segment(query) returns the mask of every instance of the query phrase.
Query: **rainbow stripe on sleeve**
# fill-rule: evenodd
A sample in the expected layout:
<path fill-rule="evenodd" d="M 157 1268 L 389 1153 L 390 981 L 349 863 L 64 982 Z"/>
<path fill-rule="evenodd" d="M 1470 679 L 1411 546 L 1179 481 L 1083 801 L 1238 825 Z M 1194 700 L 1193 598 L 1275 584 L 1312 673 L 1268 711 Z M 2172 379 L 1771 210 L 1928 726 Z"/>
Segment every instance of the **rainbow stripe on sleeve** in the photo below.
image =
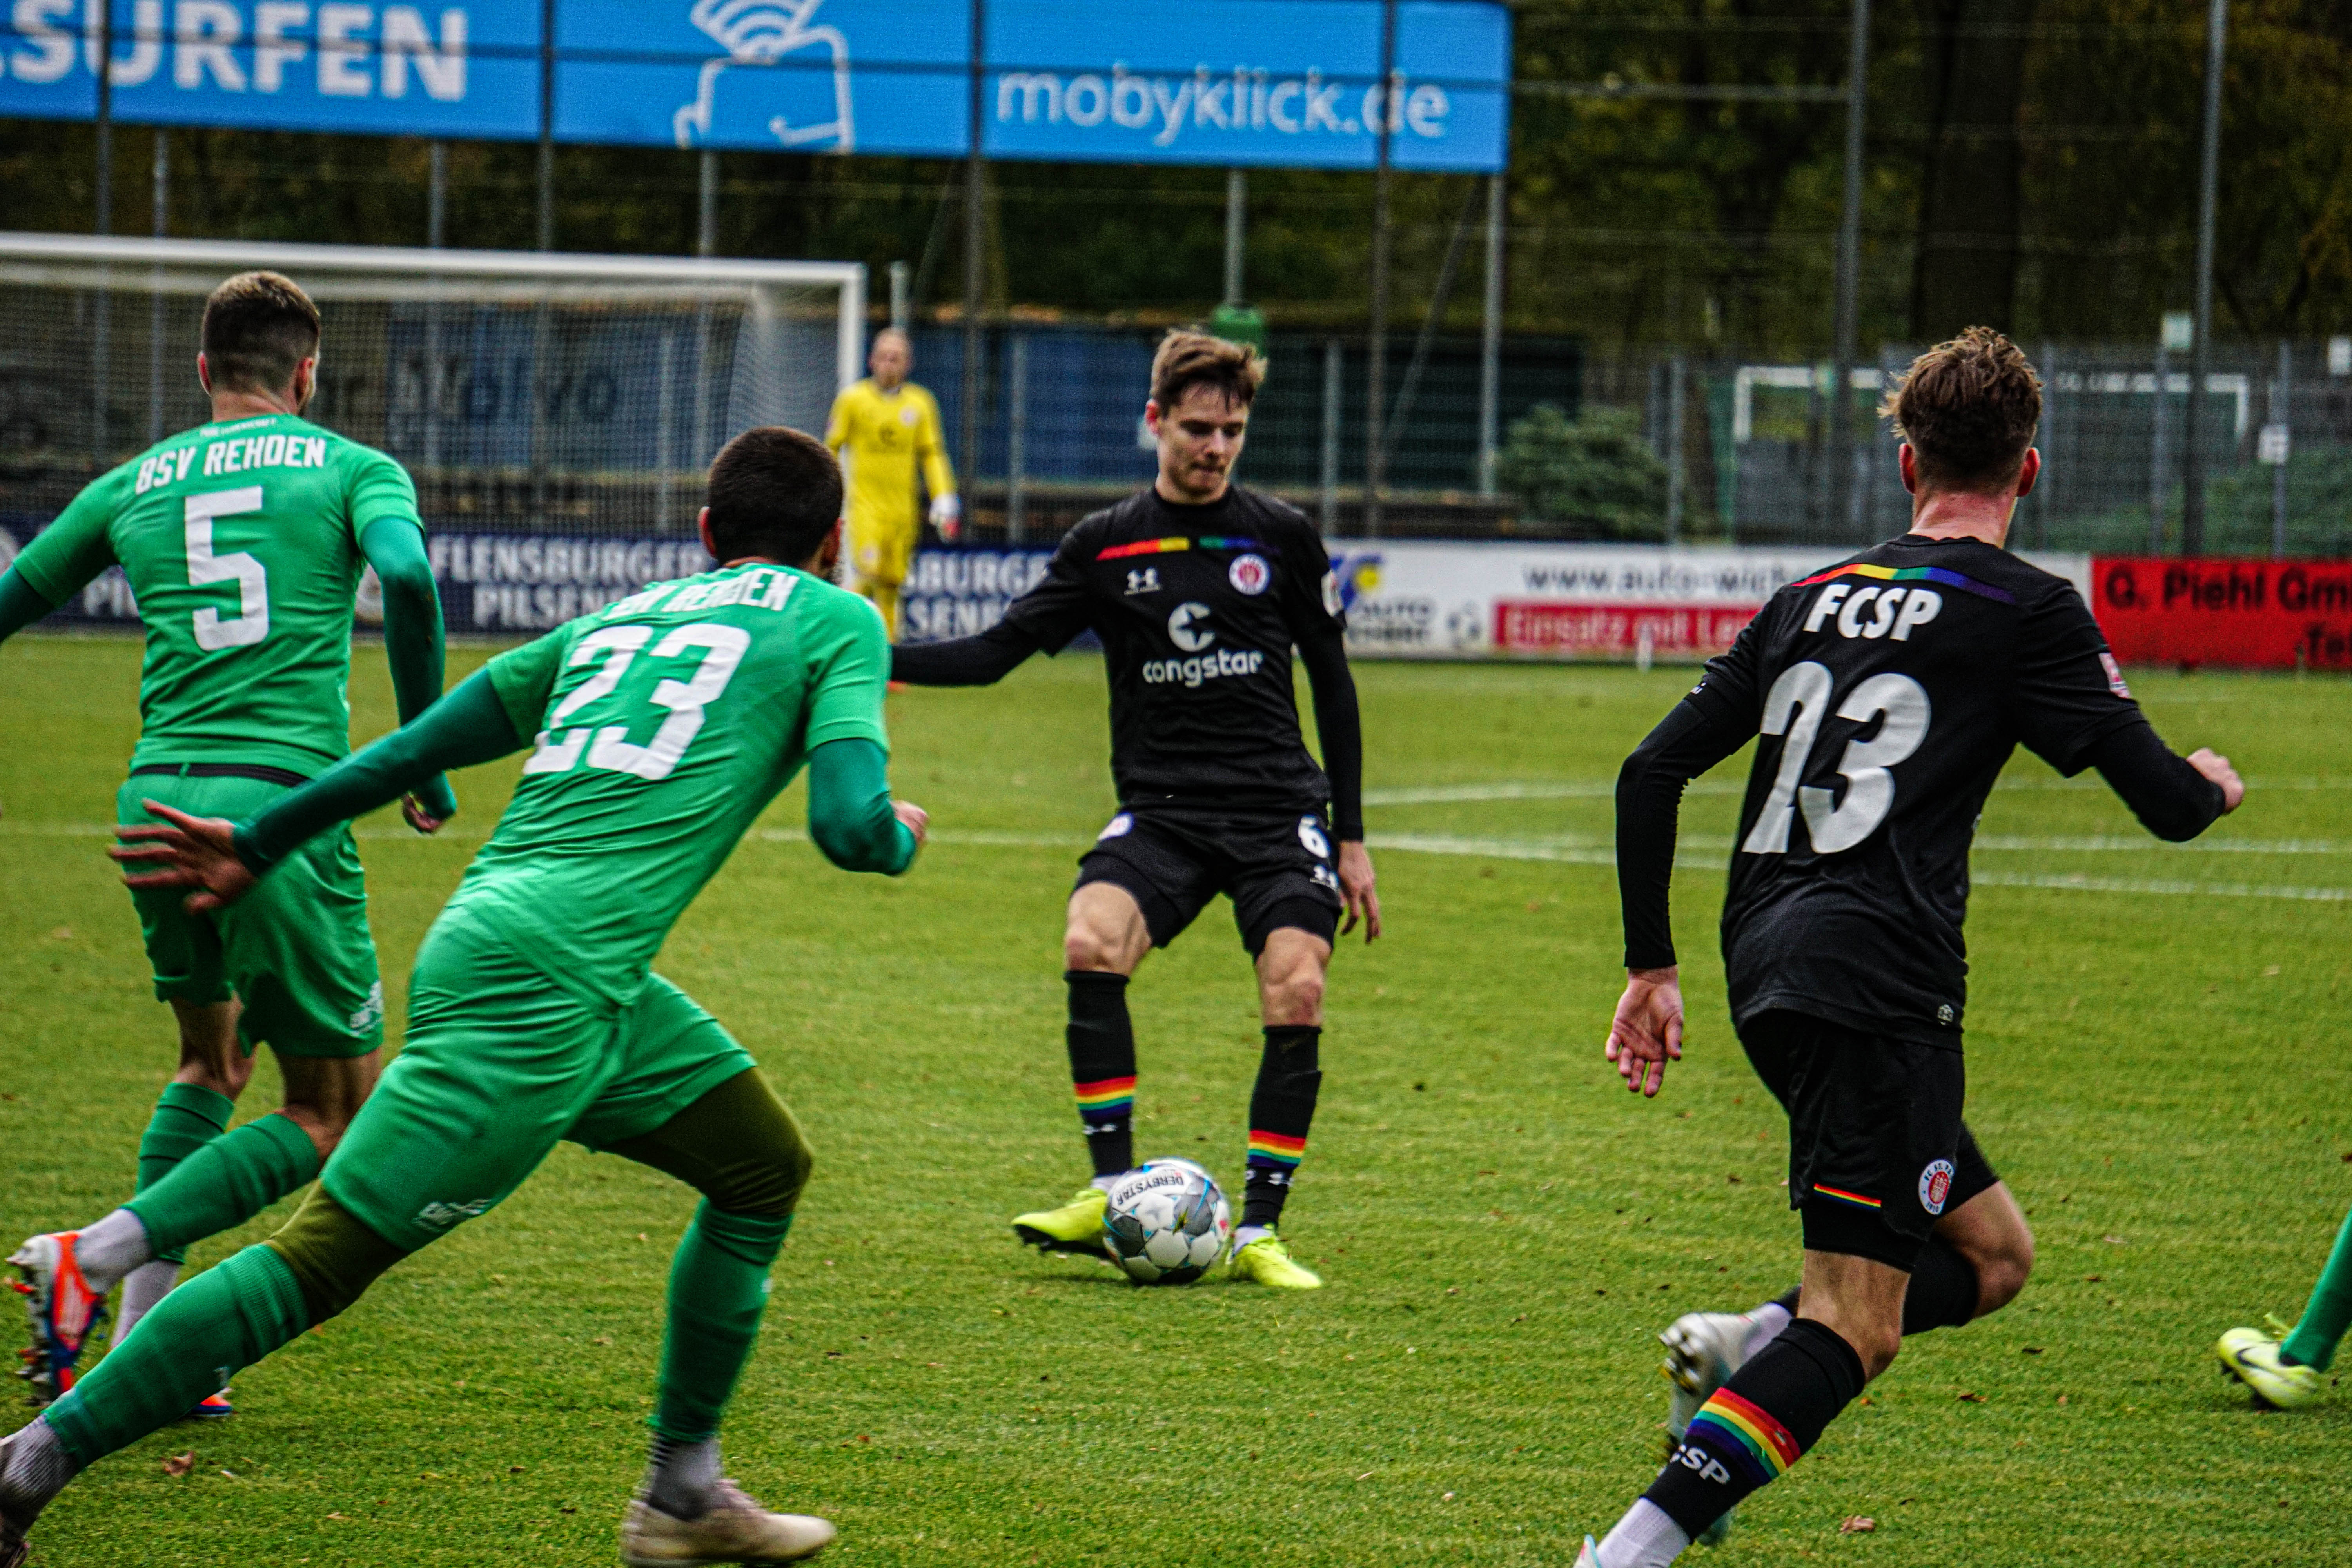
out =
<path fill-rule="evenodd" d="M 1841 576 L 1856 575 L 1885 582 L 1926 582 L 1951 587 L 2004 604 L 2016 604 L 2015 596 L 2006 591 L 1943 567 L 1893 568 L 1871 563 L 1855 563 L 1834 568 L 1790 584 L 1798 588 L 1809 587 Z"/>
<path fill-rule="evenodd" d="M 1203 536 L 1198 537 L 1169 536 L 1108 547 L 1098 552 L 1095 559 L 1099 562 L 1149 554 L 1187 551 L 1196 548 L 1204 550 L 1259 551 L 1268 554 L 1278 553 L 1257 541 L 1240 537 Z"/>
<path fill-rule="evenodd" d="M 1685 1441 L 1706 1441 L 1710 1448 L 1743 1459 L 1758 1485 L 1767 1484 L 1781 1476 L 1802 1453 L 1795 1439 L 1779 1421 L 1761 1407 L 1726 1388 L 1717 1390 L 1689 1425 Z"/>
<path fill-rule="evenodd" d="M 1286 1168 L 1295 1168 L 1302 1159 L 1307 1139 L 1261 1131 L 1252 1130 L 1248 1139 L 1246 1158 L 1248 1163 L 1278 1165 Z"/>
<path fill-rule="evenodd" d="M 1136 1080 L 1132 1075 L 1075 1085 L 1076 1099 L 1082 1119 L 1089 1122 L 1121 1120 L 1128 1116 L 1132 1108 Z"/>

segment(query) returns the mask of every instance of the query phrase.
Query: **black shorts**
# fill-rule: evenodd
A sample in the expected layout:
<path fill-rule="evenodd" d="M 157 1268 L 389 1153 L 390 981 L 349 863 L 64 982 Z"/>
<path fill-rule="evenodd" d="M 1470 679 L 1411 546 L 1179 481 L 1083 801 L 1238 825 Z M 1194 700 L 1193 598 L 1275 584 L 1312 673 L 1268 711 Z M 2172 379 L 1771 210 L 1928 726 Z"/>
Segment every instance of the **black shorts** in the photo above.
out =
<path fill-rule="evenodd" d="M 1081 858 L 1076 886 L 1108 881 L 1137 899 L 1154 947 L 1170 946 L 1219 892 L 1229 895 L 1243 943 L 1254 958 L 1262 952 L 1270 931 L 1284 927 L 1301 929 L 1331 942 L 1342 907 L 1328 823 L 1321 813 L 1223 813 L 1156 808 L 1121 810 L 1103 829 L 1093 847 Z"/>
<path fill-rule="evenodd" d="M 1964 1123 L 1965 1070 L 1961 1053 L 1946 1047 L 1871 1035 L 1805 1015 L 1774 1010 L 1753 1018 L 1740 1029 L 1742 1043 L 1761 1080 L 1789 1113 L 1790 1129 L 1790 1200 L 1802 1216 L 1806 1249 L 1856 1255 L 1909 1271 L 1936 1223 L 1999 1182 Z"/>

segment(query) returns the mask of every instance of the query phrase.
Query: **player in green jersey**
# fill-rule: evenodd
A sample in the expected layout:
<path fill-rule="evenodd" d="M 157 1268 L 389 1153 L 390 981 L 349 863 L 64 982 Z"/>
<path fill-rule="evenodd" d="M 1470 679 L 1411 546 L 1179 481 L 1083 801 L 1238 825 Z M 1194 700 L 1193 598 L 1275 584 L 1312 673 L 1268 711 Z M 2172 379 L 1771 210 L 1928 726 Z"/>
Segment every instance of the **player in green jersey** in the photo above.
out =
<path fill-rule="evenodd" d="M 165 441 L 92 482 L 0 575 L 0 639 L 48 615 L 110 566 L 125 571 L 145 627 L 139 742 L 118 803 L 118 821 L 141 822 L 142 796 L 201 816 L 248 816 L 347 754 L 354 586 L 371 563 L 383 584 L 386 644 L 400 714 L 412 719 L 442 694 L 442 619 L 413 485 L 397 461 L 302 419 L 316 385 L 320 317 L 300 288 L 275 272 L 231 277 L 206 300 L 196 370 L 212 403 L 213 421 Z M 190 915 L 170 893 L 133 891 L 159 996 L 176 1013 L 181 1059 L 141 1142 L 134 1199 L 89 1226 L 31 1238 L 10 1258 L 23 1272 L 37 1339 L 26 1367 L 37 1402 L 70 1387 L 81 1345 L 116 1280 L 123 1283 L 115 1341 L 172 1286 L 187 1245 L 240 1223 L 313 1179 L 376 1080 L 383 1008 L 360 864 L 348 832 L 310 843 L 256 898 L 215 914 Z M 286 1099 L 278 1112 L 225 1131 L 261 1041 L 280 1059 Z M 428 834 L 457 809 L 445 780 L 420 779 L 405 810 L 411 825 Z M 213 1396 L 196 1415 L 226 1415 L 226 1398 Z"/>
<path fill-rule="evenodd" d="M 847 869 L 902 873 L 923 838 L 924 814 L 889 798 L 882 704 L 890 658 L 885 626 L 868 604 L 827 582 L 839 551 L 840 468 L 819 441 L 772 427 L 740 436 L 714 462 L 701 528 L 719 571 L 654 586 L 496 659 L 417 720 L 240 825 L 167 810 L 172 827 L 125 827 L 121 859 L 164 863 L 135 884 L 200 890 L 190 904 L 214 909 L 258 893 L 310 837 L 448 769 L 532 748 L 510 805 L 421 948 L 412 979 L 406 1042 L 298 1215 L 280 1232 L 177 1289 L 71 1391 L 0 1447 L 0 1568 L 12 1568 L 33 1518 L 75 1472 L 174 1418 L 192 1398 L 341 1310 L 397 1261 L 505 1199 L 561 1139 L 618 1153 L 676 1175 L 704 1194 L 673 1265 L 652 1459 L 622 1527 L 622 1555 L 630 1564 L 797 1561 L 834 1538 L 824 1521 L 766 1512 L 720 1474 L 716 1428 L 757 1333 L 769 1279 L 810 1165 L 807 1145 L 746 1052 L 706 1013 L 648 967 L 673 922 L 807 759 L 810 836 L 832 862 Z"/>
<path fill-rule="evenodd" d="M 2352 1217 L 2347 1217 L 2339 1230 L 2327 1260 L 2299 1320 L 2292 1325 L 2267 1314 L 2265 1328 L 2238 1327 L 2224 1332 L 2215 1348 L 2225 1375 L 2247 1384 L 2262 1403 L 2283 1409 L 2301 1408 L 2317 1403 L 2334 1383 L 2328 1376 L 2336 1351 L 2352 1326 Z"/>

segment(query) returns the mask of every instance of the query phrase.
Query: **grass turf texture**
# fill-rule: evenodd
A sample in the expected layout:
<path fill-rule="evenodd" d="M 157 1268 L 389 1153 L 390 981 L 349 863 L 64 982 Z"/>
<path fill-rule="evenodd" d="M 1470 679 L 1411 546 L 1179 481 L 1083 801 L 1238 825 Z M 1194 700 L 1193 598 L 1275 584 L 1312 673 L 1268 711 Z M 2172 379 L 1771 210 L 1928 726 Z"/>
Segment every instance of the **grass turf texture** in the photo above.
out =
<path fill-rule="evenodd" d="M 1653 1104 L 1625 1096 L 1598 1050 L 1621 977 L 1607 786 L 1622 754 L 1688 682 L 1680 670 L 1371 666 L 1361 669 L 1372 795 L 1377 850 L 1391 933 L 1334 963 L 1324 1097 L 1290 1228 L 1331 1289 L 1302 1298 L 1224 1283 L 1138 1290 L 1106 1268 L 1016 1250 L 1006 1217 L 1067 1193 L 1086 1173 L 1062 1060 L 1059 915 L 1076 853 L 1110 811 L 1099 665 L 1037 661 L 996 690 L 894 695 L 897 786 L 931 809 L 941 838 L 903 881 L 835 874 L 799 837 L 795 788 L 677 928 L 660 966 L 736 1030 L 806 1123 L 820 1157 L 759 1350 L 724 1433 L 731 1469 L 770 1502 L 835 1518 L 842 1564 L 1565 1563 L 1651 1477 L 1666 1401 L 1654 1332 L 1686 1308 L 1743 1309 L 1793 1281 L 1799 1237 L 1785 1205 L 1783 1127 L 1726 1025 L 1713 931 L 1740 763 L 1694 791 L 1676 913 L 1693 1023 L 1688 1058 Z M 2020 759 L 1985 818 L 1979 877 L 2084 876 L 2116 891 L 1981 886 L 1974 904 L 1970 1119 L 2034 1220 L 2042 1262 L 2020 1302 L 1986 1323 L 1923 1338 L 1706 1563 L 2342 1563 L 2352 1393 L 2311 1414 L 2257 1414 L 2217 1379 L 2208 1347 L 2222 1327 L 2297 1309 L 2352 1194 L 2345 902 L 2147 890 L 2147 885 L 2352 886 L 2352 688 L 2336 681 L 2140 676 L 2143 700 L 2171 741 L 2229 750 L 2256 789 L 2211 841 L 2300 841 L 2296 854 L 2156 848 L 2103 789 Z M 35 1539 L 47 1564 L 603 1563 L 642 1454 L 667 1260 L 691 1201 L 665 1177 L 566 1146 L 511 1202 L 397 1269 L 350 1314 L 238 1378 L 233 1424 L 172 1428 L 100 1465 L 50 1510 Z M 0 656 L 0 1221 L 7 1238 L 95 1217 L 127 1194 L 139 1130 L 170 1065 L 170 1036 L 98 837 L 134 732 L 135 647 L 47 637 Z M 1132 986 L 1142 1066 L 1139 1152 L 1192 1154 L 1236 1184 L 1257 1038 L 1249 976 L 1222 902 Z M 380 813 L 362 837 L 395 1027 L 412 952 L 514 776 L 511 763 L 463 775 L 450 837 L 421 842 Z M 380 653 L 361 652 L 357 732 L 391 721 Z M 284 1211 L 195 1249 L 194 1268 L 267 1234 Z M 276 1103 L 266 1052 L 243 1113 Z"/>

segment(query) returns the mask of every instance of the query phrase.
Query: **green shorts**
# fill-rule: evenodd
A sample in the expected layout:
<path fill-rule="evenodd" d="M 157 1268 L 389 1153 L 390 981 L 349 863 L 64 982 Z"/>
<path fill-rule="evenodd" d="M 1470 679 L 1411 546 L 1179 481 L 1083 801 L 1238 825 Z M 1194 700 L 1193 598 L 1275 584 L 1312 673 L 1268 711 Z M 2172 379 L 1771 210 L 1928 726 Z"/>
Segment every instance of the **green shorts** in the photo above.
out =
<path fill-rule="evenodd" d="M 653 1131 L 721 1082 L 757 1065 L 709 1013 L 656 974 L 625 1010 L 600 1010 L 572 995 L 520 955 L 511 941 L 476 919 L 446 914 L 425 939 L 411 978 L 406 1042 L 354 1121 L 321 1176 L 326 1193 L 394 1246 L 414 1251 L 505 1200 L 562 1139 L 600 1150 Z"/>
<path fill-rule="evenodd" d="M 316 837 L 281 863 L 242 900 L 226 909 L 198 915 L 185 911 L 182 889 L 133 889 L 131 896 L 139 915 L 158 999 L 216 1004 L 235 996 L 244 1004 L 239 1028 L 247 1050 L 264 1041 L 284 1056 L 355 1058 L 379 1048 L 383 1035 L 383 996 L 376 955 L 367 921 L 363 873 L 350 831 L 341 828 Z M 149 797 L 192 815 L 246 821 L 287 791 L 283 785 L 255 779 L 145 773 L 128 777 L 118 795 L 118 821 L 135 825 L 155 821 L 140 805 Z"/>

